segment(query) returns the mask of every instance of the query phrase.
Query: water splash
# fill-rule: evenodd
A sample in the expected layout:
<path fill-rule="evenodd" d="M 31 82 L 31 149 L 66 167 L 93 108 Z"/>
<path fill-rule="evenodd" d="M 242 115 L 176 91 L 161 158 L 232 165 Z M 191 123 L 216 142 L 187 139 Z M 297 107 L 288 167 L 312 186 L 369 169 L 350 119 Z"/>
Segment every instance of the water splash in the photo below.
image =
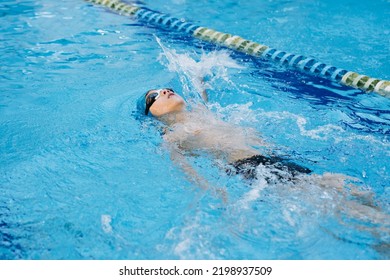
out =
<path fill-rule="evenodd" d="M 206 89 L 212 88 L 211 84 L 221 79 L 227 83 L 231 83 L 229 79 L 228 70 L 229 68 L 234 69 L 242 69 L 245 68 L 236 63 L 237 62 L 230 57 L 230 52 L 225 50 L 212 51 L 207 53 L 203 52 L 199 55 L 195 53 L 183 52 L 185 53 L 178 53 L 175 49 L 171 49 L 165 46 L 157 36 L 154 37 L 160 46 L 163 52 L 160 55 L 158 59 L 161 64 L 167 67 L 169 71 L 177 73 L 184 88 L 183 93 L 186 97 L 190 96 L 193 90 L 199 94 L 203 92 Z M 200 99 L 200 95 L 197 95 L 198 99 Z"/>

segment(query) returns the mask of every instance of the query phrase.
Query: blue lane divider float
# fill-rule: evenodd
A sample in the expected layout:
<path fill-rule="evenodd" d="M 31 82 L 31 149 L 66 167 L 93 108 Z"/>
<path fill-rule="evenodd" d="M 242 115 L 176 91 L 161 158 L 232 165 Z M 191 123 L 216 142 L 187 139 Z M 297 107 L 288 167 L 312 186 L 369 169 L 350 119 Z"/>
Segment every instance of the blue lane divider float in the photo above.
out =
<path fill-rule="evenodd" d="M 119 0 L 85 0 L 97 4 L 102 5 L 122 15 L 134 17 L 143 22 L 168 29 L 183 32 L 199 39 L 221 45 L 237 51 L 245 53 L 252 56 L 259 57 L 277 62 L 292 67 L 299 69 L 304 72 L 319 76 L 339 83 L 348 86 L 359 89 L 365 92 L 375 92 L 386 97 L 390 97 L 390 81 L 374 78 L 326 64 L 315 59 L 278 50 L 243 38 L 239 36 L 221 32 L 205 27 L 199 26 L 183 20 L 175 18 L 165 14 L 122 2 Z"/>

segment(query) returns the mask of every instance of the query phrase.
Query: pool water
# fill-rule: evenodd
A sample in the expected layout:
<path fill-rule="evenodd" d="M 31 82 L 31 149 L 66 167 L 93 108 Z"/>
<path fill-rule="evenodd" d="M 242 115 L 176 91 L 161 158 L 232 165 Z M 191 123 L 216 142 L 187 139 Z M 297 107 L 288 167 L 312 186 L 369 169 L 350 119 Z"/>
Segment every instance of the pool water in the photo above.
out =
<path fill-rule="evenodd" d="M 0 259 L 390 259 L 390 145 L 390 100 L 374 93 L 368 94 L 265 61 L 248 57 L 175 33 L 149 26 L 78 0 L 52 1 L 6 1 L 0 2 Z M 190 20 L 199 25 L 234 34 L 278 49 L 308 56 L 345 69 L 384 79 L 390 80 L 390 2 L 386 0 L 364 1 L 232 1 L 215 1 L 157 0 L 137 3 L 155 10 Z M 259 180 L 250 184 L 239 177 L 230 177 L 207 156 L 187 158 L 211 184 L 225 189 L 228 195 L 227 202 L 193 184 L 171 160 L 168 152 L 163 149 L 158 121 L 140 116 L 136 109 L 136 99 L 150 88 L 173 87 L 194 103 L 198 98 L 195 76 L 207 75 L 211 111 L 230 124 L 256 129 L 277 154 L 284 155 L 310 168 L 319 176 L 327 171 L 357 178 L 357 191 L 372 193 L 375 207 L 365 205 L 352 196 L 353 188 L 347 183 L 343 192 L 321 186 L 312 178 L 297 185 L 283 183 L 271 185 Z"/>

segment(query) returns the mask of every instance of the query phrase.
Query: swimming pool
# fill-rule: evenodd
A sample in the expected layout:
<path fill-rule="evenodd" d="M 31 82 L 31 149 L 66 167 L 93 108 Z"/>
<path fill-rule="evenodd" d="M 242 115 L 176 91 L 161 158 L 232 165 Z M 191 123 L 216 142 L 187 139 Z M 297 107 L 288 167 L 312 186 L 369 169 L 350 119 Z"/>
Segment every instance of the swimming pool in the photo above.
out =
<path fill-rule="evenodd" d="M 376 202 L 384 214 L 390 214 L 390 111 L 390 100 L 376 94 L 368 94 L 274 64 L 235 53 L 174 33 L 148 26 L 81 1 L 3 1 L 0 5 L 1 90 L 0 101 L 0 259 L 389 259 L 390 227 L 377 213 L 365 213 L 375 221 L 345 217 L 342 199 L 334 190 L 324 189 L 308 181 L 301 186 L 249 184 L 237 177 L 229 177 L 207 157 L 190 158 L 200 173 L 215 185 L 226 188 L 229 197 L 228 204 L 198 188 L 171 161 L 168 153 L 161 146 L 161 136 L 153 120 L 141 120 L 134 106 L 138 97 L 149 89 L 164 86 L 175 88 L 189 98 L 194 91 L 190 74 L 213 72 L 210 82 L 210 109 L 224 120 L 237 125 L 255 128 L 278 154 L 285 154 L 313 169 L 315 173 L 334 172 L 358 178 L 360 189 L 373 191 Z M 389 1 L 295 1 L 158 1 L 140 2 L 150 8 L 212 28 L 234 34 L 294 53 L 308 55 L 337 66 L 389 80 L 390 5 Z"/>

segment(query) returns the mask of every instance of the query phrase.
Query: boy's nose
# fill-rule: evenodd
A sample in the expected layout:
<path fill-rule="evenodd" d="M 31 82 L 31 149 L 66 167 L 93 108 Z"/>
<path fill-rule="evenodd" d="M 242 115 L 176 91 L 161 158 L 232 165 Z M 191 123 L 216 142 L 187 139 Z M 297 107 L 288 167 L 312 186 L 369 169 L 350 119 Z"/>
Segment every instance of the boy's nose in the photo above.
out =
<path fill-rule="evenodd" d="M 173 91 L 169 89 L 164 89 L 160 92 L 164 95 L 165 95 Z"/>

